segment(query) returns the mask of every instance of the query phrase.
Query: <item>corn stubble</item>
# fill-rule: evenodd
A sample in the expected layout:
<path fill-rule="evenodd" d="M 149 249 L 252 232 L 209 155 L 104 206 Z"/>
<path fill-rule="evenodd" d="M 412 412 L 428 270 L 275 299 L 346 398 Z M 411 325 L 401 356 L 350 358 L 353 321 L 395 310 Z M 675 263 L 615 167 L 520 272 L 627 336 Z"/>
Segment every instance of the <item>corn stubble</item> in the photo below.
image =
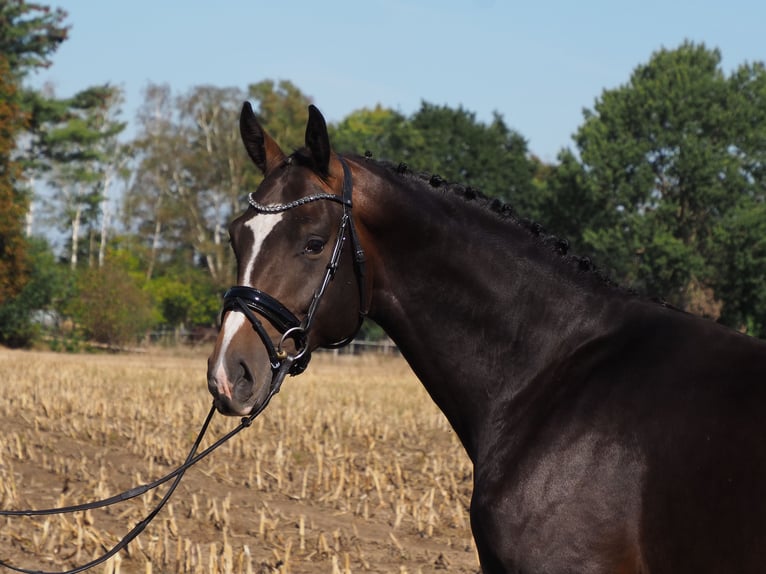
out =
<path fill-rule="evenodd" d="M 96 571 L 110 573 L 316 573 L 389 572 L 414 574 L 440 571 L 474 573 L 479 570 L 467 515 L 472 482 L 471 466 L 452 430 L 401 359 L 388 357 L 351 357 L 318 355 L 304 376 L 287 380 L 279 395 L 252 426 L 188 472 L 169 504 L 135 542 Z M 4 508 L 43 508 L 100 499 L 161 476 L 183 460 L 211 403 L 204 384 L 205 358 L 201 356 L 173 357 L 161 354 L 82 356 L 0 350 L 0 372 L 5 382 L 0 405 L 0 505 Z M 154 507 L 162 489 L 114 507 L 64 516 L 4 519 L 0 524 L 0 559 L 32 569 L 61 570 L 85 563 L 110 548 Z M 217 416 L 205 444 L 234 427 L 237 420 Z"/>

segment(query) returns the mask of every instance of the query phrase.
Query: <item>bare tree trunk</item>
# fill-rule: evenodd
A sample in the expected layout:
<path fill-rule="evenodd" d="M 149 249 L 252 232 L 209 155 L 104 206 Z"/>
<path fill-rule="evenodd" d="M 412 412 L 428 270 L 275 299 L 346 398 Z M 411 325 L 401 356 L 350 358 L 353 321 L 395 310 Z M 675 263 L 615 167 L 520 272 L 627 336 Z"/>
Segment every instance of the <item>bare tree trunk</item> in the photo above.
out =
<path fill-rule="evenodd" d="M 199 114 L 196 119 L 197 126 L 202 130 L 205 136 L 205 148 L 209 157 L 214 158 L 214 152 L 213 137 L 215 133 L 218 117 L 221 110 L 220 106 L 214 106 L 211 111 L 212 114 L 209 120 Z M 221 273 L 221 267 L 219 254 L 221 241 L 217 221 L 213 226 L 212 232 L 213 238 L 213 253 L 207 252 L 205 256 L 208 268 L 214 280 L 218 279 Z M 197 220 L 198 235 L 201 246 L 206 242 L 206 231 L 203 226 L 199 225 L 199 220 Z M 218 212 L 217 204 L 214 212 Z"/>
<path fill-rule="evenodd" d="M 103 195 L 101 201 L 101 219 L 100 240 L 98 256 L 98 267 L 102 268 L 104 264 L 107 239 L 108 227 L 110 218 L 109 199 L 109 193 L 112 177 L 111 170 L 107 170 L 103 183 Z"/>
<path fill-rule="evenodd" d="M 25 221 L 26 225 L 25 232 L 27 238 L 31 237 L 32 233 L 33 226 L 34 220 L 34 201 L 30 201 L 28 205 L 29 205 L 28 210 L 25 216 Z M 34 177 L 29 177 L 29 188 L 34 191 Z"/>
<path fill-rule="evenodd" d="M 155 223 L 149 262 L 147 267 L 146 278 L 147 281 L 151 280 L 159 249 L 162 227 L 162 221 L 160 215 L 160 209 L 162 202 L 162 194 L 161 192 L 157 199 L 154 211 L 155 217 Z"/>
<path fill-rule="evenodd" d="M 89 227 L 88 232 L 88 238 L 87 257 L 88 269 L 93 268 L 94 264 L 95 240 L 95 230 L 91 227 Z"/>
<path fill-rule="evenodd" d="M 208 253 L 204 253 L 205 260 L 209 271 L 214 281 L 218 279 L 218 275 L 215 263 L 215 258 L 212 254 Z M 202 231 L 198 236 L 198 240 L 200 245 L 204 245 L 206 238 Z"/>
<path fill-rule="evenodd" d="M 71 247 L 70 266 L 72 270 L 76 269 L 78 261 L 79 235 L 79 231 L 81 220 L 81 214 L 82 208 L 78 201 L 76 208 L 75 215 L 72 220 Z"/>

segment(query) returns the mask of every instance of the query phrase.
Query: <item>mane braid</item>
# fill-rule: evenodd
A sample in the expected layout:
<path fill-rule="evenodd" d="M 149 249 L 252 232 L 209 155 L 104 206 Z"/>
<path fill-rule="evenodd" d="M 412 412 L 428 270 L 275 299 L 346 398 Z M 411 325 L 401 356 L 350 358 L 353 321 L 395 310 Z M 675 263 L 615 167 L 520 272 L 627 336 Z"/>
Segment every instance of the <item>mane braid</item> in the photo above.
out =
<path fill-rule="evenodd" d="M 577 271 L 592 274 L 599 282 L 608 287 L 635 297 L 638 293 L 633 289 L 622 287 L 599 269 L 588 256 L 580 256 L 569 253 L 570 244 L 568 240 L 549 233 L 540 223 L 519 216 L 513 207 L 499 199 L 486 196 L 477 188 L 449 182 L 438 175 L 425 172 L 415 172 L 404 162 L 396 164 L 390 162 L 364 157 L 363 161 L 383 168 L 396 178 L 410 180 L 425 188 L 439 189 L 483 207 L 486 211 L 515 224 L 523 229 L 565 262 L 575 267 Z"/>

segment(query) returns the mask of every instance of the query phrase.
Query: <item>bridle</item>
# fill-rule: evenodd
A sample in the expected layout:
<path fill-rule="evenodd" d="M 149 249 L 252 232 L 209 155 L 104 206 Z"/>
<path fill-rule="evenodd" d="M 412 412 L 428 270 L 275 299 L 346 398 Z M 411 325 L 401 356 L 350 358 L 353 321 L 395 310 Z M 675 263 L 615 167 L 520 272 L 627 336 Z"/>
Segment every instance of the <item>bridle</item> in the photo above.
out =
<path fill-rule="evenodd" d="M 306 315 L 301 320 L 277 299 L 258 289 L 247 286 L 233 286 L 223 296 L 223 308 L 221 318 L 229 311 L 238 311 L 245 315 L 262 341 L 268 353 L 272 372 L 271 389 L 277 388 L 286 374 L 297 375 L 303 372 L 309 363 L 311 354 L 308 348 L 308 336 L 321 301 L 338 268 L 347 236 L 351 243 L 355 273 L 359 290 L 359 319 L 356 329 L 348 336 L 338 341 L 323 346 L 327 348 L 339 348 L 351 342 L 358 332 L 366 315 L 365 255 L 359 240 L 351 212 L 352 206 L 353 178 L 347 163 L 341 156 L 337 156 L 343 169 L 342 195 L 327 193 L 317 193 L 283 204 L 262 204 L 254 200 L 253 195 L 249 194 L 248 203 L 257 213 L 276 214 L 317 201 L 331 201 L 343 205 L 343 210 L 335 243 L 319 287 L 315 290 Z M 281 335 L 279 342 L 275 345 L 257 315 L 266 319 Z M 285 342 L 292 339 L 296 351 L 290 355 L 285 349 Z M 290 367 L 286 369 L 285 361 L 289 359 Z"/>

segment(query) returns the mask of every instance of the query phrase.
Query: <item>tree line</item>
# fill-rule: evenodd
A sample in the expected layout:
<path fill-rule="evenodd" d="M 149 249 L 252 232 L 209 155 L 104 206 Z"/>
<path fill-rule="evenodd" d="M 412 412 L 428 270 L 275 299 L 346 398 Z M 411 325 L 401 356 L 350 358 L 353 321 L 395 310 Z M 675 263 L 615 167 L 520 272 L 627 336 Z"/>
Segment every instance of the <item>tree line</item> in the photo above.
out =
<path fill-rule="evenodd" d="M 58 98 L 52 90 L 31 90 L 23 82 L 30 71 L 49 64 L 49 57 L 67 36 L 66 13 L 20 0 L 11 0 L 0 7 L 0 343 L 29 346 L 39 337 L 45 311 L 57 322 L 56 340 L 85 338 L 122 346 L 158 326 L 174 329 L 215 325 L 222 290 L 235 282 L 233 255 L 227 243 L 227 226 L 261 178 L 243 152 L 238 133 L 238 116 L 243 100 L 252 101 L 260 119 L 285 150 L 301 146 L 309 95 L 289 81 L 262 80 L 244 88 L 201 85 L 178 94 L 165 84 L 149 84 L 134 121 L 135 136 L 125 139 L 121 88 L 109 84 L 87 87 L 72 97 Z M 573 145 L 562 149 L 555 162 L 545 163 L 531 152 L 524 137 L 496 114 L 486 123 L 469 110 L 424 102 L 410 115 L 378 105 L 355 111 L 329 127 L 337 150 L 364 153 L 471 186 L 512 205 L 519 216 L 534 220 L 564 239 L 617 282 L 756 336 L 766 336 L 766 72 L 763 62 L 744 63 L 726 74 L 719 50 L 686 41 L 675 49 L 660 49 L 632 71 L 623 85 L 603 91 L 573 136 Z M 27 234 L 32 222 L 57 228 L 66 239 L 64 252 L 54 252 L 45 238 Z M 46 194 L 31 201 L 43 183 Z"/>

